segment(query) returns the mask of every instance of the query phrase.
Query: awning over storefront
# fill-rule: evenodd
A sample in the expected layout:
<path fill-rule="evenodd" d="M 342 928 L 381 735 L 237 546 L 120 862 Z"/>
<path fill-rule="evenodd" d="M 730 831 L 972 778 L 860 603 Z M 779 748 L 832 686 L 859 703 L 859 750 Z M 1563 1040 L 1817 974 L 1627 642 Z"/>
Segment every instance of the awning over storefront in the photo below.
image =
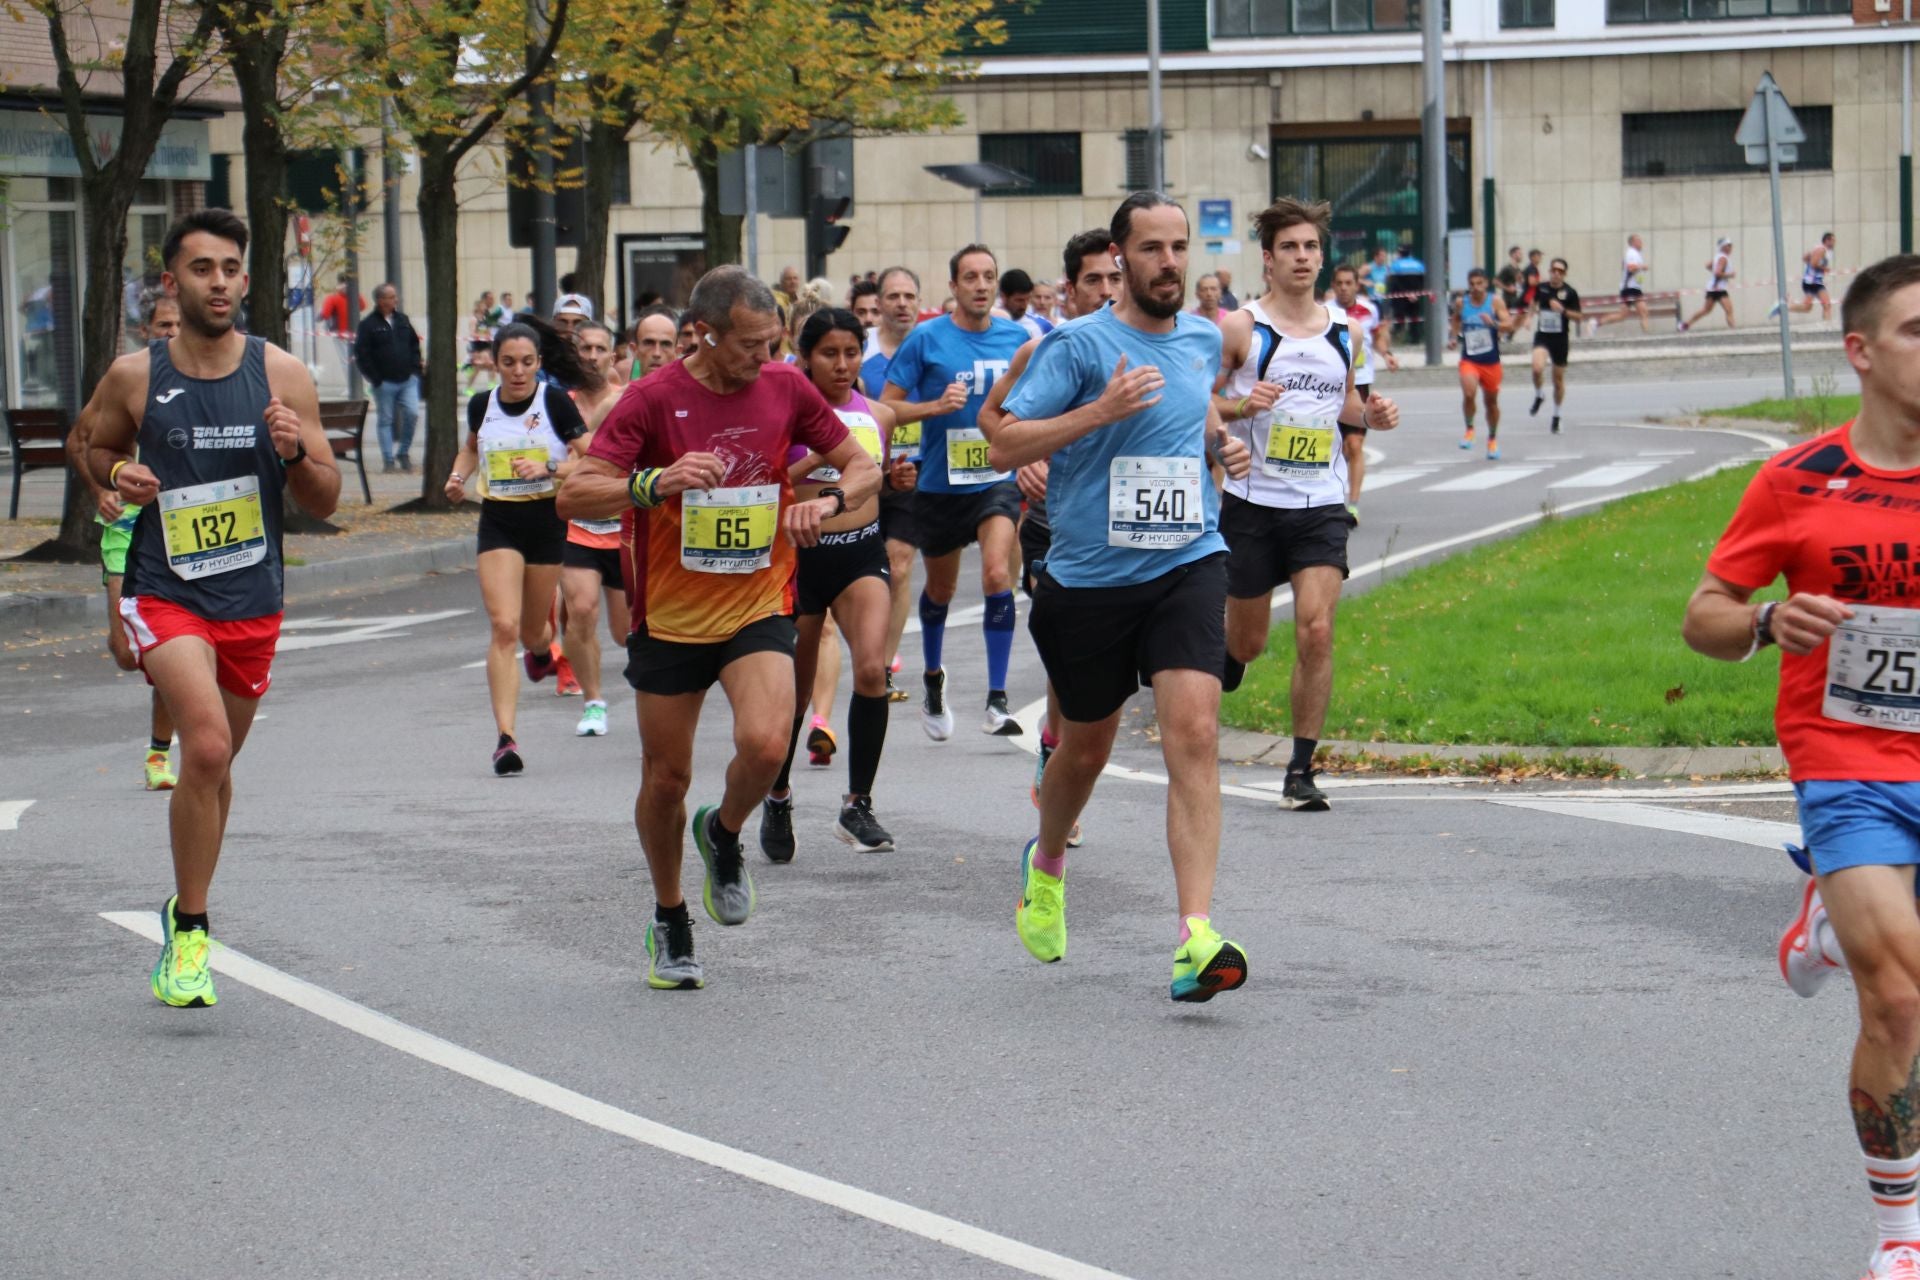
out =
<path fill-rule="evenodd" d="M 0 110 L 0 175 L 51 177 L 78 177 L 81 173 L 64 120 L 49 111 Z M 145 175 L 148 179 L 207 180 L 212 176 L 209 130 L 206 121 L 173 119 L 166 124 Z M 117 146 L 123 122 L 116 116 L 88 116 L 89 131 L 99 152 L 109 154 Z"/>

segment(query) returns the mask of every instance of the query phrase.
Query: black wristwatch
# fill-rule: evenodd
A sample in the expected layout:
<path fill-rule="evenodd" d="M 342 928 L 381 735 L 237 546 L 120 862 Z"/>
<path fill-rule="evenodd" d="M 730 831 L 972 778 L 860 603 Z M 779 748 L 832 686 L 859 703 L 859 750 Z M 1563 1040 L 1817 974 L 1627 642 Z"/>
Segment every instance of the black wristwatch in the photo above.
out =
<path fill-rule="evenodd" d="M 1772 620 L 1780 601 L 1771 601 L 1762 605 L 1755 615 L 1753 629 L 1756 647 L 1762 647 L 1778 643 L 1772 631 Z"/>
<path fill-rule="evenodd" d="M 837 516 L 845 513 L 847 506 L 846 494 L 840 487 L 825 487 L 820 490 L 818 496 L 822 497 L 831 496 L 837 500 L 837 510 L 833 515 Z"/>
<path fill-rule="evenodd" d="M 289 469 L 305 460 L 309 456 L 304 444 L 304 439 L 298 442 L 297 453 L 291 458 L 280 458 L 283 469 Z"/>

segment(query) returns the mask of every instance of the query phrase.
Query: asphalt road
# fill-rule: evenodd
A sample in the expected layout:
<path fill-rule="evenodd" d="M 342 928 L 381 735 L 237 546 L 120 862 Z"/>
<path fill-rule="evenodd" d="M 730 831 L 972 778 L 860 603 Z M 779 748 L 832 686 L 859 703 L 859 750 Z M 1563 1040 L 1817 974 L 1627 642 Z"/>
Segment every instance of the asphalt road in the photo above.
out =
<path fill-rule="evenodd" d="M 897 706 L 877 803 L 901 850 L 859 857 L 828 837 L 841 772 L 799 771 L 801 855 L 789 868 L 753 860 L 761 910 L 743 929 L 696 920 L 705 992 L 647 991 L 641 937 L 651 898 L 629 817 L 639 760 L 629 694 L 616 689 L 610 738 L 574 739 L 578 705 L 541 686 L 522 695 L 523 779 L 492 778 L 477 588 L 465 573 L 292 608 L 289 646 L 244 756 L 213 912 L 228 967 L 213 1011 L 167 1011 L 146 993 L 152 911 L 169 889 L 164 799 L 138 790 L 145 693 L 92 643 L 14 651 L 0 678 L 0 961 L 14 981 L 0 1018 L 7 1137 L 0 1144 L 0 1259 L 19 1277 L 118 1276 L 174 1268 L 280 1276 L 1081 1277 L 1855 1276 L 1870 1237 L 1842 1084 L 1854 1013 L 1845 983 L 1802 1003 L 1778 979 L 1772 950 L 1798 889 L 1776 841 L 1795 832 L 1779 787 L 1341 785 L 1324 816 L 1280 811 L 1268 772 L 1228 768 L 1218 922 L 1252 957 L 1248 987 L 1198 1008 L 1166 1000 L 1174 920 L 1153 746 L 1130 734 L 1086 818 L 1088 846 L 1071 856 L 1071 952 L 1060 966 L 1034 965 L 1012 932 L 1017 850 L 1032 829 L 1028 753 L 974 731 L 983 667 L 977 626 L 960 621 L 947 642 L 960 732 L 938 746 Z M 1512 416 L 1500 464 L 1455 449 L 1450 394 L 1411 392 L 1405 428 L 1377 440 L 1376 478 L 1353 549 L 1356 566 L 1659 482 L 1765 451 L 1748 437 L 1618 426 L 1677 393 L 1664 385 L 1603 389 L 1579 382 L 1562 437 Z M 694 800 L 715 795 L 727 752 L 725 705 L 715 697 L 702 730 Z M 1014 702 L 1038 698 L 1042 675 L 1025 641 L 1016 646 Z M 1540 468 L 1484 489 L 1449 482 Z"/>

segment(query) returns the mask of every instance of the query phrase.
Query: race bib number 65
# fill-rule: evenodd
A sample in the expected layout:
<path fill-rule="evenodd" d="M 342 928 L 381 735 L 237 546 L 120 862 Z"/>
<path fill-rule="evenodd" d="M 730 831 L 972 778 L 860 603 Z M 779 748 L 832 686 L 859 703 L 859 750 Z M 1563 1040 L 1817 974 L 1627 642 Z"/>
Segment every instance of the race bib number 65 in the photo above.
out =
<path fill-rule="evenodd" d="M 1822 717 L 1844 723 L 1912 733 L 1920 731 L 1920 609 L 1872 607 L 1858 609 L 1853 619 L 1841 624 L 1830 640 L 1826 689 L 1822 707 Z"/>
<path fill-rule="evenodd" d="M 714 489 L 710 491 L 690 490 L 682 494 L 682 566 L 691 571 L 713 573 L 749 573 L 769 567 L 771 549 L 777 529 L 780 491 L 777 485 Z"/>

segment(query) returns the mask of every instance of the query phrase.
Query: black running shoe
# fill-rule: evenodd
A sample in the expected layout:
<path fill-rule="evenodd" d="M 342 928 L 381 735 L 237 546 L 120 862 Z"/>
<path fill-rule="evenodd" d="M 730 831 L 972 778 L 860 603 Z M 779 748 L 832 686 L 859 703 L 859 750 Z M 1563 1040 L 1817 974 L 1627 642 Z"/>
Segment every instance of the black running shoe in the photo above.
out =
<path fill-rule="evenodd" d="M 1320 812 L 1329 810 L 1330 804 L 1326 795 L 1314 783 L 1313 778 L 1318 771 L 1310 769 L 1302 773 L 1288 772 L 1285 776 L 1282 796 L 1287 806 L 1295 811 Z"/>
<path fill-rule="evenodd" d="M 988 697 L 982 731 L 993 736 L 1020 736 L 1024 730 L 1012 716 L 1009 707 L 1007 694 L 1003 691 L 992 691 Z"/>
<path fill-rule="evenodd" d="M 793 800 L 791 794 L 785 799 L 766 798 L 763 802 L 763 814 L 759 834 L 760 847 L 769 861 L 778 864 L 790 863 L 795 856 L 796 844 L 793 826 Z"/>
<path fill-rule="evenodd" d="M 524 762 L 517 750 L 517 743 L 512 739 L 504 736 L 493 755 L 493 769 L 497 776 L 507 776 L 520 773 L 524 768 Z"/>
<path fill-rule="evenodd" d="M 1542 406 L 1545 398 L 1543 394 L 1537 393 L 1529 410 L 1530 416 L 1536 415 Z"/>
<path fill-rule="evenodd" d="M 1222 686 L 1223 692 L 1231 693 L 1237 690 L 1242 684 L 1247 668 L 1245 664 L 1228 657 L 1225 663 L 1225 667 L 1222 677 Z"/>
<path fill-rule="evenodd" d="M 871 797 L 857 796 L 843 806 L 836 828 L 836 835 L 859 852 L 891 851 L 895 849 L 893 838 L 874 818 Z"/>

